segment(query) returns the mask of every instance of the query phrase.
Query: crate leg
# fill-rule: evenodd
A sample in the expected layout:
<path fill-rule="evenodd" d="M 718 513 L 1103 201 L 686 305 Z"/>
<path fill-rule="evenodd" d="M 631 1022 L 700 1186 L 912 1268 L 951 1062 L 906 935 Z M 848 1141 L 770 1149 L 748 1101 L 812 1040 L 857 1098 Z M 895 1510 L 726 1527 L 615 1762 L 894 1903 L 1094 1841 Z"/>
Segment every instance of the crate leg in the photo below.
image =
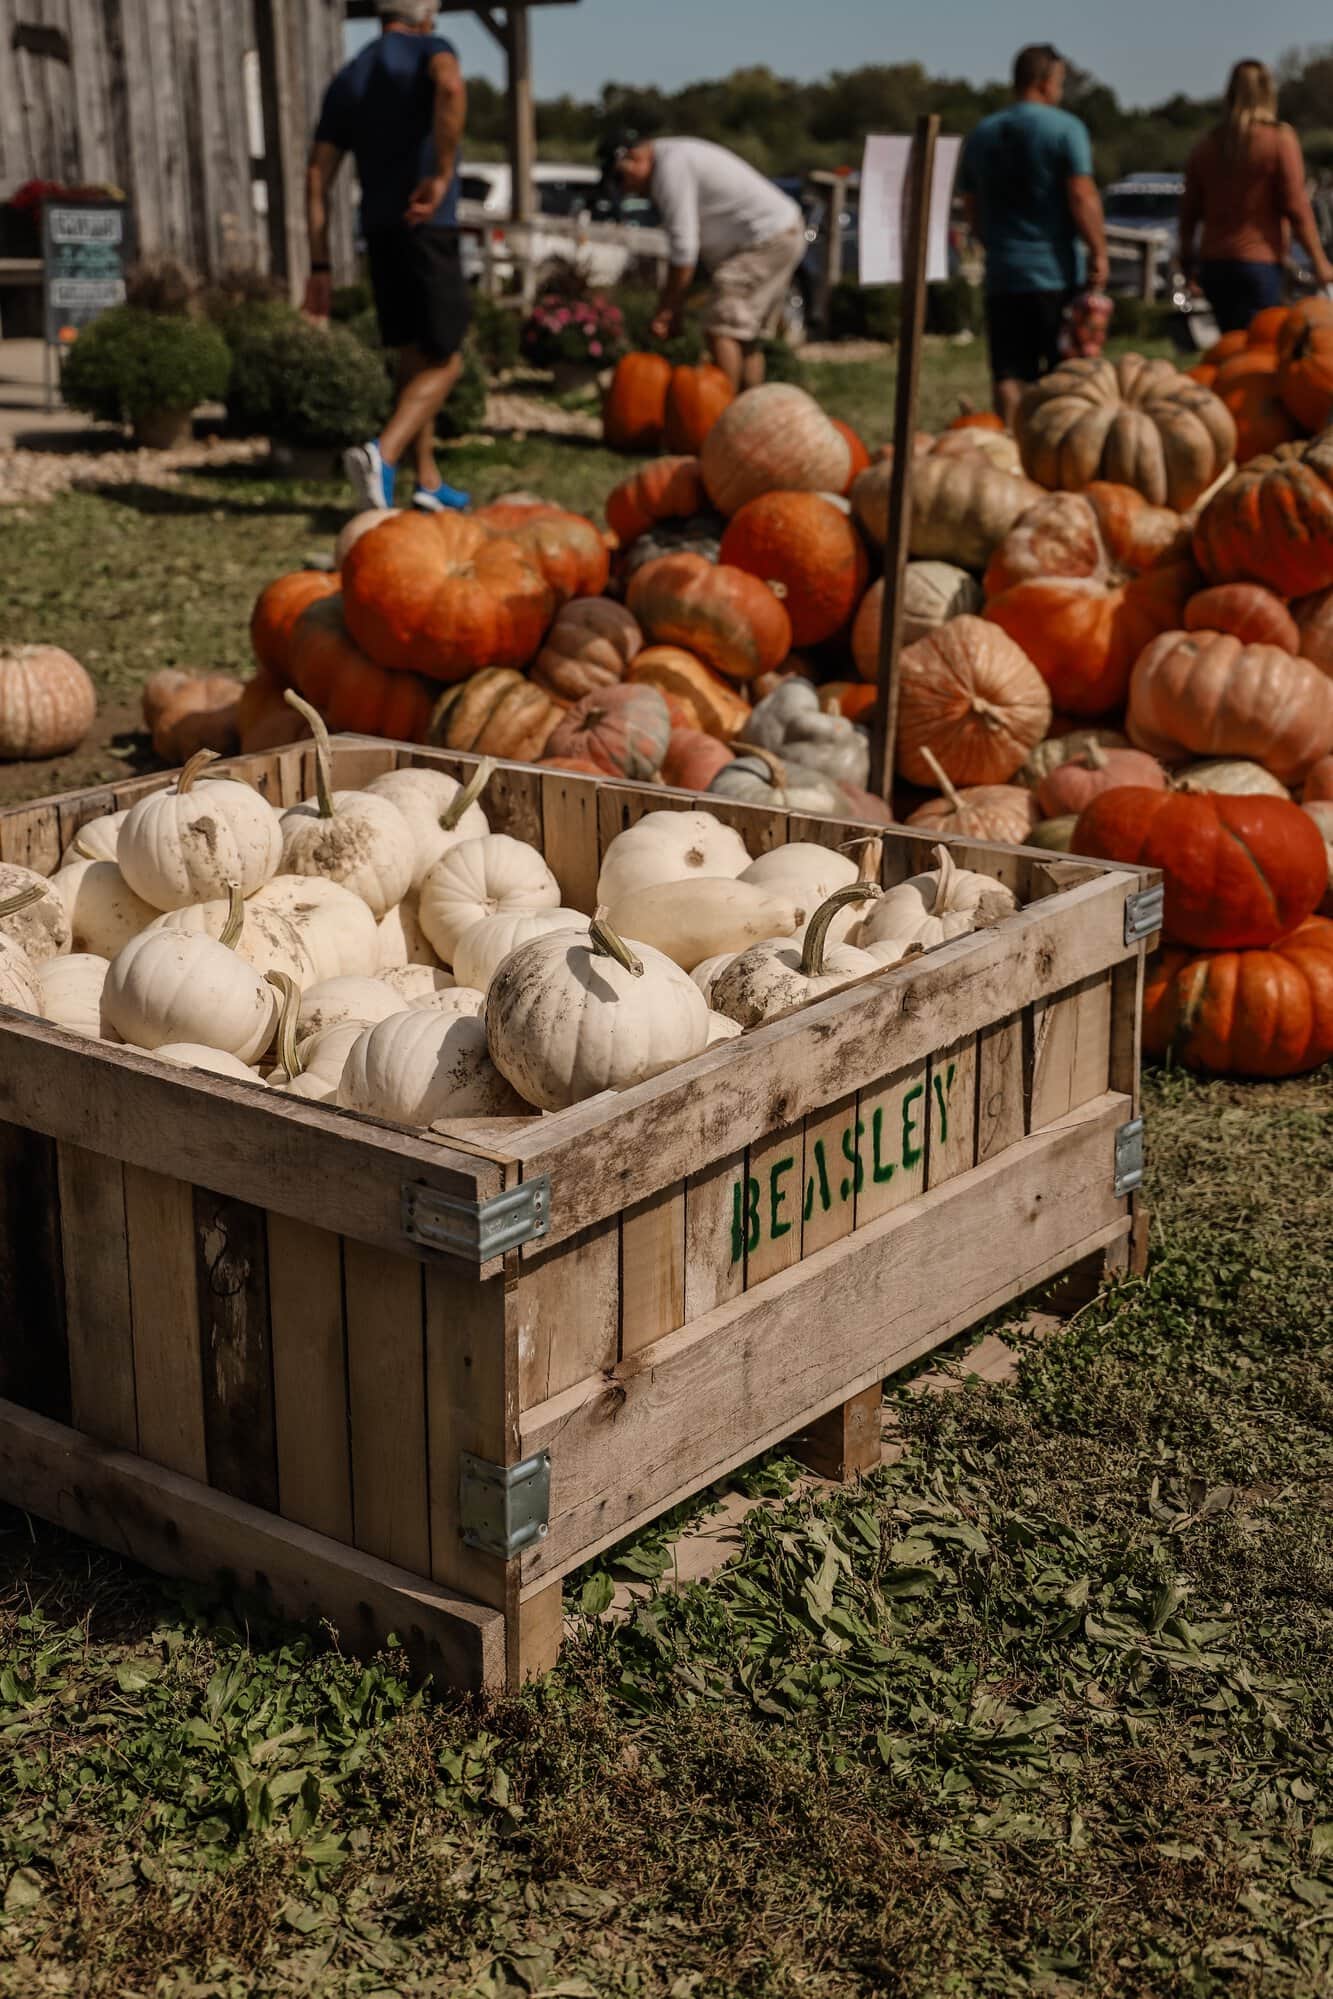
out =
<path fill-rule="evenodd" d="M 1056 1282 L 1051 1299 L 1051 1308 L 1061 1314 L 1069 1314 L 1090 1303 L 1106 1285 L 1121 1277 L 1144 1274 L 1147 1265 L 1148 1219 L 1146 1212 L 1141 1209 L 1136 1212 L 1132 1231 L 1119 1237 L 1104 1249 L 1095 1252 L 1064 1272 Z"/>
<path fill-rule="evenodd" d="M 517 1627 L 516 1664 L 513 1669 L 513 1678 L 518 1682 L 539 1677 L 554 1667 L 558 1659 L 563 1636 L 562 1586 L 558 1579 L 538 1594 L 518 1604 L 516 1613 Z"/>
<path fill-rule="evenodd" d="M 875 1467 L 880 1460 L 882 1384 L 877 1382 L 823 1416 L 790 1443 L 793 1454 L 819 1476 L 840 1481 Z"/>

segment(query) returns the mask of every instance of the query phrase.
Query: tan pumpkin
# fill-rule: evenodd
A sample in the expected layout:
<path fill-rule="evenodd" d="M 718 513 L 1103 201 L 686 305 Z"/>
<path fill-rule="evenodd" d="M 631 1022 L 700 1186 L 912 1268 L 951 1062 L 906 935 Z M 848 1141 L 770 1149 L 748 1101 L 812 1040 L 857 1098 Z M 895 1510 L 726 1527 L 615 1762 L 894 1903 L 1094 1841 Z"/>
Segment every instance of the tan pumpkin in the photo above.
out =
<path fill-rule="evenodd" d="M 1107 749 L 1094 741 L 1083 751 L 1059 763 L 1035 788 L 1035 798 L 1044 818 L 1055 818 L 1078 813 L 1099 793 L 1121 784 L 1156 790 L 1165 789 L 1169 780 L 1157 760 L 1133 748 Z"/>
<path fill-rule="evenodd" d="M 1051 720 L 1050 694 L 1040 674 L 1013 640 L 985 620 L 963 615 L 903 651 L 899 664 L 898 771 L 912 783 L 930 785 L 934 775 L 923 754 L 929 750 L 955 784 L 1000 784 L 1015 774 L 1047 731 Z"/>
<path fill-rule="evenodd" d="M 646 684 L 626 684 L 594 691 L 561 718 L 545 745 L 551 756 L 585 759 L 609 776 L 644 781 L 652 780 L 660 769 L 668 747 L 672 725 L 666 701 L 657 688 Z"/>
<path fill-rule="evenodd" d="M 1289 798 L 1290 794 L 1286 786 L 1261 765 L 1246 759 L 1211 759 L 1188 765 L 1173 772 L 1171 782 L 1174 789 L 1194 792 L 1207 791 L 1236 796 L 1271 796 Z"/>
<path fill-rule="evenodd" d="M 940 787 L 941 797 L 927 801 L 911 813 L 906 823 L 939 833 L 1008 844 L 1025 844 L 1029 834 L 1042 818 L 1033 793 L 1023 786 L 1001 784 L 955 787 L 928 748 L 921 752 L 932 781 Z"/>
<path fill-rule="evenodd" d="M 808 491 L 839 494 L 844 490 L 851 468 L 851 448 L 810 394 L 790 384 L 772 382 L 743 393 L 716 418 L 699 454 L 704 484 L 713 503 L 725 515 L 733 515 L 750 500 L 770 491 Z"/>
<path fill-rule="evenodd" d="M 914 558 L 942 560 L 968 569 L 983 570 L 993 551 L 1025 509 L 1043 497 L 1041 489 L 1028 480 L 998 470 L 979 455 L 939 458 L 933 454 L 915 459 L 911 475 L 912 506 L 909 551 Z M 880 462 L 861 474 L 853 486 L 852 503 L 857 519 L 873 543 L 882 549 L 887 543 L 891 464 Z"/>
<path fill-rule="evenodd" d="M 1228 634 L 1172 632 L 1159 637 L 1141 656 L 1131 677 L 1127 726 L 1132 742 L 1170 765 L 1196 757 L 1243 757 L 1260 763 L 1287 785 L 1298 785 L 1315 763 L 1333 748 L 1333 682 L 1309 662 L 1267 645 L 1246 645 Z"/>
<path fill-rule="evenodd" d="M 1079 492 L 1098 479 L 1133 487 L 1153 504 L 1184 512 L 1195 505 L 1234 460 L 1237 444 L 1235 419 L 1215 394 L 1181 375 L 1170 362 L 1129 355 L 1118 359 L 1075 359 L 1066 362 L 1025 391 L 1015 426 L 1025 471 L 1046 488 Z"/>
<path fill-rule="evenodd" d="M 957 616 L 980 614 L 985 600 L 979 584 L 969 572 L 951 563 L 924 560 L 909 563 L 905 570 L 900 642 L 905 647 L 929 635 Z M 851 650 L 858 674 L 867 684 L 877 682 L 885 585 L 882 577 L 869 588 L 857 612 L 851 635 Z M 840 712 L 848 712 L 844 703 Z"/>
<path fill-rule="evenodd" d="M 690 725 L 724 741 L 742 734 L 752 706 L 738 690 L 713 671 L 694 654 L 679 646 L 656 645 L 643 648 L 628 671 L 629 682 L 654 687 L 671 703 L 683 710 Z"/>
<path fill-rule="evenodd" d="M 719 417 L 735 398 L 736 392 L 726 372 L 706 362 L 698 366 L 678 366 L 673 369 L 665 406 L 665 442 L 668 452 L 697 454 Z"/>
<path fill-rule="evenodd" d="M 1291 649 L 1314 664 L 1325 674 L 1333 679 L 1333 586 L 1292 601 L 1291 613 L 1297 627 L 1298 643 Z"/>
<path fill-rule="evenodd" d="M 471 751 L 516 761 L 535 761 L 543 753 L 547 740 L 564 712 L 564 704 L 553 699 L 545 690 L 509 668 L 487 668 L 442 695 L 432 718 L 427 740 L 442 747 Z"/>
<path fill-rule="evenodd" d="M 83 667 L 65 650 L 45 643 L 0 647 L 0 760 L 42 759 L 72 751 L 83 741 L 95 718 L 97 703 L 94 685 Z"/>
<path fill-rule="evenodd" d="M 154 751 L 165 763 L 183 763 L 201 747 L 224 755 L 238 747 L 241 683 L 229 674 L 194 675 L 162 668 L 145 682 L 141 696 L 144 722 L 150 733 Z"/>
<path fill-rule="evenodd" d="M 573 599 L 560 611 L 532 668 L 529 678 L 554 699 L 572 703 L 597 689 L 622 681 L 645 641 L 637 622 L 627 609 L 601 596 Z"/>

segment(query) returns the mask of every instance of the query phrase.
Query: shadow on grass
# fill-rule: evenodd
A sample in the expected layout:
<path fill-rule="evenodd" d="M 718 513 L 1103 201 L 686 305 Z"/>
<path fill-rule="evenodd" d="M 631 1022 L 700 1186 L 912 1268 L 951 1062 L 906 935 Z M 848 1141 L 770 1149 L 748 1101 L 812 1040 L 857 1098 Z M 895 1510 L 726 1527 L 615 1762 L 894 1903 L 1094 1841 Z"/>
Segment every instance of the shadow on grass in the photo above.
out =
<path fill-rule="evenodd" d="M 295 483 L 275 481 L 268 468 L 238 466 L 191 469 L 188 477 L 206 482 L 215 489 L 203 494 L 181 485 L 159 486 L 137 481 L 109 484 L 89 482 L 79 489 L 147 516 L 180 517 L 228 513 L 243 517 L 290 517 L 304 515 L 311 533 L 333 536 L 345 522 L 351 509 L 351 500 L 313 499 Z"/>

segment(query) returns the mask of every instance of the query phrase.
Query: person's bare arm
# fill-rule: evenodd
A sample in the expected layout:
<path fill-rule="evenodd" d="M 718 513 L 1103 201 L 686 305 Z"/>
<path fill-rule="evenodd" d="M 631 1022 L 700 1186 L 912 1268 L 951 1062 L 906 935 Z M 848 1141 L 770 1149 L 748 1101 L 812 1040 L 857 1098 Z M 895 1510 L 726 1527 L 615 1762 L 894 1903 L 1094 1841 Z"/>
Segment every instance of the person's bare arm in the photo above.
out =
<path fill-rule="evenodd" d="M 1283 128 L 1281 165 L 1284 212 L 1291 230 L 1309 257 L 1320 286 L 1333 283 L 1333 266 L 1324 250 L 1306 187 L 1299 141 L 1291 128 Z"/>
<path fill-rule="evenodd" d="M 1089 251 L 1089 281 L 1094 290 L 1104 290 L 1109 276 L 1109 265 L 1101 200 L 1095 183 L 1089 175 L 1072 175 L 1067 182 L 1067 197 L 1074 226 Z"/>
<path fill-rule="evenodd" d="M 343 159 L 342 151 L 330 143 L 318 140 L 313 144 L 308 163 L 306 182 L 306 207 L 310 257 L 312 268 L 307 285 L 303 309 L 309 319 L 326 322 L 330 313 L 332 290 L 328 220 L 328 194 Z"/>
<path fill-rule="evenodd" d="M 657 311 L 651 324 L 651 330 L 656 338 L 664 340 L 672 336 L 679 328 L 684 306 L 695 277 L 696 265 L 671 265 L 659 298 Z"/>
<path fill-rule="evenodd" d="M 465 126 L 467 101 L 465 84 L 457 58 L 442 51 L 431 60 L 430 74 L 434 87 L 433 133 L 436 157 L 436 172 L 422 181 L 414 191 L 405 212 L 405 220 L 409 225 L 418 226 L 429 222 L 443 200 L 454 177 L 458 152 Z"/>

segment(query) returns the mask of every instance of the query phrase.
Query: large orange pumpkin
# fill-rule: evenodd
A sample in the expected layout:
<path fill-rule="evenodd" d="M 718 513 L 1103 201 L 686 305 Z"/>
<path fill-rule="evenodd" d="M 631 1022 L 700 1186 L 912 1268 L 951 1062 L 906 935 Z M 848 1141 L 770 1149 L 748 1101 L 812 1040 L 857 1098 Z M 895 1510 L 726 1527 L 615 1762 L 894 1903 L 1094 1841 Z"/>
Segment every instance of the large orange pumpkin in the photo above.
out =
<path fill-rule="evenodd" d="M 1288 446 L 1250 461 L 1203 507 L 1194 532 L 1195 557 L 1207 578 L 1212 582 L 1250 581 L 1264 583 L 1282 597 L 1303 596 L 1333 585 L 1333 432 L 1302 448 Z"/>
<path fill-rule="evenodd" d="M 1231 414 L 1236 426 L 1236 462 L 1241 465 L 1303 435 L 1279 391 L 1279 361 L 1275 348 L 1250 348 L 1222 364 L 1211 387 Z"/>
<path fill-rule="evenodd" d="M 731 678 L 748 681 L 779 666 L 791 649 L 791 624 L 783 604 L 768 584 L 730 565 L 711 563 L 697 554 L 684 553 L 660 557 L 637 571 L 628 593 L 627 605 L 651 643 L 680 645 Z"/>
<path fill-rule="evenodd" d="M 1183 523 L 1175 512 L 1148 504 L 1136 490 L 1096 481 L 1085 492 L 1051 494 L 1026 511 L 997 546 L 986 569 L 987 617 L 1017 641 L 1047 681 L 1058 709 L 1080 717 L 1106 714 L 1122 705 L 1135 660 L 1155 635 L 1178 626 L 1198 577 L 1185 549 Z"/>
<path fill-rule="evenodd" d="M 282 685 L 262 667 L 242 688 L 237 707 L 236 722 L 240 749 L 244 754 L 259 753 L 311 737 L 310 724 L 285 701 Z"/>
<path fill-rule="evenodd" d="M 842 493 L 850 475 L 851 447 L 812 397 L 792 384 L 769 383 L 743 393 L 716 420 L 700 452 L 704 482 L 714 506 L 729 516 L 762 493 L 778 490 Z"/>
<path fill-rule="evenodd" d="M 597 598 L 605 590 L 610 570 L 610 553 L 600 531 L 584 516 L 544 502 L 514 499 L 497 501 L 479 510 L 473 518 L 522 548 L 542 574 L 561 605 L 580 597 Z"/>
<path fill-rule="evenodd" d="M 335 595 L 311 602 L 293 627 L 288 649 L 288 682 L 322 714 L 328 728 L 416 742 L 425 740 L 436 690 L 416 675 L 379 669 L 357 646 L 344 622 L 342 597 Z M 294 740 L 297 718 L 292 714 L 285 741 Z"/>
<path fill-rule="evenodd" d="M 1143 1033 L 1145 1053 L 1159 1056 L 1171 1053 L 1187 1067 L 1217 1074 L 1278 1079 L 1318 1068 L 1333 1055 L 1333 922 L 1314 916 L 1270 948 L 1200 954 L 1169 946 L 1150 960 L 1144 994 Z"/>
<path fill-rule="evenodd" d="M 475 521 L 453 512 L 429 514 L 414 510 L 398 513 L 362 537 L 349 552 L 342 575 L 345 618 L 355 640 L 375 663 L 390 670 L 412 671 L 442 682 L 458 681 L 487 666 L 524 666 L 536 655 L 556 607 L 553 593 L 535 563 L 513 542 L 496 536 Z"/>
<path fill-rule="evenodd" d="M 1251 349 L 1275 349 L 1285 328 L 1291 309 L 1285 303 L 1261 309 L 1252 319 L 1246 332 L 1246 344 Z"/>
<path fill-rule="evenodd" d="M 869 467 L 872 461 L 870 452 L 859 434 L 848 424 L 834 417 L 833 426 L 847 443 L 851 454 L 851 464 L 846 482 L 840 490 L 843 496 L 850 495 L 852 486 L 857 476 Z"/>
<path fill-rule="evenodd" d="M 828 682 L 819 687 L 820 706 L 825 712 L 839 714 L 856 721 L 866 721 L 873 711 L 877 700 L 877 687 L 861 680 Z"/>
<path fill-rule="evenodd" d="M 724 371 L 706 362 L 696 367 L 679 365 L 672 372 L 665 405 L 665 440 L 667 451 L 697 455 L 717 419 L 735 398 L 736 391 Z"/>
<path fill-rule="evenodd" d="M 1138 660 L 1131 677 L 1126 729 L 1135 745 L 1169 763 L 1187 762 L 1190 757 L 1242 757 L 1261 764 L 1286 785 L 1297 785 L 1311 767 L 1333 748 L 1333 683 L 1308 661 L 1268 645 L 1245 645 L 1230 635 L 1207 632 L 1170 632 L 1155 640 Z"/>
<path fill-rule="evenodd" d="M 671 365 L 663 356 L 635 351 L 623 357 L 616 366 L 603 406 L 603 434 L 605 443 L 613 450 L 648 452 L 660 449 L 665 426 L 667 397 L 672 371 Z"/>
<path fill-rule="evenodd" d="M 1199 949 L 1226 949 L 1270 945 L 1315 911 L 1327 887 L 1327 860 L 1318 827 L 1300 807 L 1285 799 L 1212 793 L 1172 793 L 1128 785 L 1101 793 L 1081 812 L 1074 834 L 1073 851 L 1093 857 L 1162 870 L 1165 880 L 1164 937 Z"/>
<path fill-rule="evenodd" d="M 660 520 L 687 518 L 707 508 L 708 502 L 697 457 L 666 457 L 646 466 L 613 490 L 607 502 L 608 525 L 625 548 Z"/>
<path fill-rule="evenodd" d="M 562 717 L 546 743 L 549 756 L 589 760 L 607 775 L 641 781 L 652 780 L 661 769 L 673 730 L 666 702 L 656 687 L 626 684 L 595 691 Z"/>
<path fill-rule="evenodd" d="M 781 584 L 795 647 L 821 644 L 848 625 L 867 588 L 870 567 L 864 544 L 850 518 L 823 496 L 805 492 L 773 492 L 750 501 L 735 514 L 722 538 L 721 559 L 767 582 Z"/>
<path fill-rule="evenodd" d="M 977 410 L 964 401 L 958 415 L 952 419 L 947 428 L 951 431 L 977 430 L 1000 434 L 1004 434 L 1007 426 L 998 414 L 992 411 Z"/>
<path fill-rule="evenodd" d="M 673 710 L 678 710 L 690 726 L 726 741 L 741 733 L 751 712 L 750 702 L 732 685 L 691 652 L 671 644 L 645 647 L 636 657 L 625 676 L 628 682 L 656 687 Z"/>
<path fill-rule="evenodd" d="M 1280 333 L 1278 349 L 1278 384 L 1285 407 L 1306 432 L 1321 432 L 1333 419 L 1333 302 L 1318 297 L 1304 301 L 1289 311 Z"/>
<path fill-rule="evenodd" d="M 292 631 L 297 619 L 311 603 L 335 594 L 341 589 L 338 573 L 303 569 L 280 576 L 262 590 L 252 611 L 250 630 L 252 648 L 260 665 L 282 685 L 291 684 L 287 661 Z"/>
<path fill-rule="evenodd" d="M 938 779 L 927 752 L 955 785 L 1001 785 L 1022 767 L 1032 749 L 1047 734 L 1052 712 L 1049 692 L 1040 674 L 1018 645 L 994 625 L 965 614 L 904 649 L 899 659 L 898 772 L 912 783 L 931 787 Z"/>
<path fill-rule="evenodd" d="M 663 783 L 676 788 L 693 791 L 707 791 L 720 770 L 733 761 L 733 752 L 714 736 L 701 730 L 674 728 L 660 772 Z"/>
<path fill-rule="evenodd" d="M 1185 606 L 1183 623 L 1187 630 L 1207 630 L 1229 634 L 1245 644 L 1272 644 L 1292 653 L 1303 653 L 1297 622 L 1280 598 L 1260 585 L 1239 583 L 1212 586 L 1196 593 Z"/>
<path fill-rule="evenodd" d="M 1326 675 L 1333 676 L 1333 586 L 1292 601 L 1291 612 L 1299 637 L 1299 644 L 1292 648 L 1311 661 Z"/>
<path fill-rule="evenodd" d="M 942 795 L 922 804 L 909 814 L 906 824 L 943 834 L 952 834 L 973 839 L 1019 845 L 1024 844 L 1041 817 L 1033 793 L 1025 787 L 1001 784 L 955 787 L 938 767 L 932 781 L 940 783 Z"/>
<path fill-rule="evenodd" d="M 543 753 L 549 736 L 565 711 L 541 689 L 510 668 L 487 668 L 438 697 L 430 723 L 429 740 L 442 746 L 525 762 L 536 761 Z"/>

